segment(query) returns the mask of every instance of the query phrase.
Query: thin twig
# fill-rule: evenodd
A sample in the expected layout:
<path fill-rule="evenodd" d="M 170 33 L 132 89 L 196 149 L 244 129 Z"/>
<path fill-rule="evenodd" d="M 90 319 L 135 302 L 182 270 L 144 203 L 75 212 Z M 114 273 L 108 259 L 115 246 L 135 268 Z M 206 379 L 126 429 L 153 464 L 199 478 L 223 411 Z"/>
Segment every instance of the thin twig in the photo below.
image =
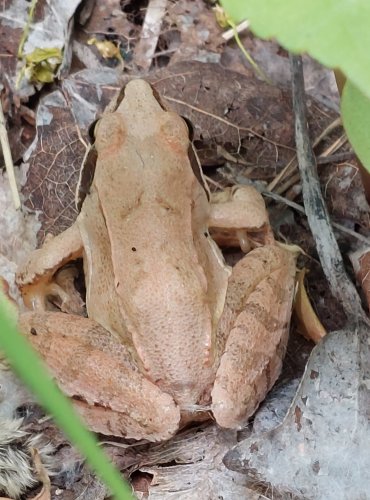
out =
<path fill-rule="evenodd" d="M 328 147 L 322 154 L 323 157 L 328 156 L 334 153 L 340 149 L 348 140 L 346 134 L 342 134 L 342 136 L 341 136 L 337 139 L 330 145 Z"/>
<path fill-rule="evenodd" d="M 219 183 L 213 179 L 203 174 L 204 178 L 208 184 L 211 184 L 217 188 L 217 189 L 222 190 L 225 188 Z"/>
<path fill-rule="evenodd" d="M 236 30 L 238 34 L 242 33 L 242 32 L 247 30 L 249 27 L 250 23 L 248 20 L 244 20 L 235 27 Z M 230 28 L 222 34 L 222 37 L 226 42 L 230 40 L 234 37 L 234 28 Z"/>
<path fill-rule="evenodd" d="M 135 62 L 145 70 L 149 70 L 155 53 L 155 50 L 157 46 L 160 33 L 163 19 L 165 15 L 167 7 L 167 0 L 150 0 L 148 4 L 142 29 L 140 39 L 135 49 Z"/>
<path fill-rule="evenodd" d="M 271 191 L 277 186 L 277 184 L 283 180 L 283 178 L 290 176 L 298 167 L 297 159 L 295 155 L 276 177 L 271 182 L 268 186 L 268 190 Z M 334 120 L 314 139 L 313 144 L 313 149 L 328 135 L 339 126 L 342 124 L 341 118 L 339 117 Z"/>
<path fill-rule="evenodd" d="M 298 162 L 301 178 L 303 199 L 309 225 L 313 236 L 320 261 L 332 293 L 342 305 L 348 318 L 357 321 L 361 318 L 367 321 L 361 306 L 361 301 L 353 284 L 347 276 L 340 251 L 331 225 L 328 212 L 322 194 L 317 172 L 315 157 L 310 142 L 306 114 L 304 82 L 302 63 L 302 57 L 290 55 L 292 79 L 293 106 L 295 118 L 295 132 Z"/>
<path fill-rule="evenodd" d="M 262 195 L 272 199 L 278 202 L 283 203 L 301 213 L 306 216 L 305 208 L 301 205 L 284 197 L 277 194 L 277 193 L 266 191 L 262 191 Z M 360 241 L 370 247 L 370 239 L 338 223 L 331 221 L 332 226 L 342 232 Z"/>
<path fill-rule="evenodd" d="M 2 107 L 1 100 L 0 101 L 0 142 L 3 154 L 6 169 L 8 176 L 11 191 L 15 208 L 17 211 L 21 205 L 19 194 L 16 183 L 14 168 L 8 137 L 6 126 L 5 119 Z"/>
<path fill-rule="evenodd" d="M 289 175 L 296 169 L 298 165 L 297 161 L 296 156 L 293 156 L 282 170 L 275 177 L 269 184 L 266 188 L 270 191 L 274 190 L 277 185 L 282 181 L 282 179 Z"/>
<path fill-rule="evenodd" d="M 237 27 L 233 21 L 228 17 L 227 21 L 233 31 L 234 38 L 239 48 L 242 53 L 254 70 L 257 75 L 258 76 L 267 83 L 272 84 L 271 80 L 267 76 L 263 70 L 259 66 L 252 57 L 243 45 L 238 32 Z"/>
<path fill-rule="evenodd" d="M 319 165 L 331 163 L 343 163 L 355 158 L 355 155 L 353 151 L 345 151 L 347 152 L 333 154 L 329 156 L 319 156 L 317 159 L 317 164 Z"/>
<path fill-rule="evenodd" d="M 347 141 L 345 134 L 343 134 L 339 139 L 335 140 L 333 144 L 332 144 L 322 153 L 321 158 L 334 153 L 342 147 Z M 299 181 L 300 177 L 299 173 L 297 172 L 287 179 L 284 184 L 280 185 L 276 190 L 277 194 L 282 194 L 286 192 L 289 188 Z M 319 163 L 321 162 L 316 162 Z"/>

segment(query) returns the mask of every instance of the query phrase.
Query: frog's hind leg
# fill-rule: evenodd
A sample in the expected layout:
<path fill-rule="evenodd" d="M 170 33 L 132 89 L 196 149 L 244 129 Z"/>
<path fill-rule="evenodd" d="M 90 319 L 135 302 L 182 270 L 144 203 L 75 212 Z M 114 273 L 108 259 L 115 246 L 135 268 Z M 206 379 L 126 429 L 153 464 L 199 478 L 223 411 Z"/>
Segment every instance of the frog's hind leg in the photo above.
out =
<path fill-rule="evenodd" d="M 293 254 L 275 245 L 270 245 L 253 250 L 236 264 L 230 277 L 225 307 L 218 327 L 218 350 L 221 356 L 212 393 L 212 410 L 216 420 L 220 426 L 228 428 L 239 428 L 244 425 L 275 382 L 280 372 L 288 336 L 292 302 L 294 290 L 295 258 Z"/>
<path fill-rule="evenodd" d="M 76 223 L 60 234 L 48 240 L 41 248 L 34 251 L 17 274 L 16 279 L 17 284 L 22 294 L 26 307 L 37 310 L 45 310 L 47 305 L 48 297 L 59 297 L 61 304 L 67 303 L 71 298 L 64 288 L 59 284 L 55 278 L 57 271 L 66 264 L 82 256 L 83 250 L 82 242 L 78 226 Z"/>
<path fill-rule="evenodd" d="M 215 241 L 222 247 L 234 246 L 239 247 L 246 253 L 254 247 L 264 245 L 273 244 L 274 240 L 273 234 L 270 226 L 267 212 L 264 201 L 261 195 L 254 187 L 245 185 L 241 186 L 237 185 L 227 189 L 211 194 L 211 204 L 209 220 L 210 233 Z"/>
<path fill-rule="evenodd" d="M 94 321 L 80 316 L 53 312 L 28 312 L 20 316 L 19 327 L 44 360 L 65 394 L 71 397 L 77 411 L 93 431 L 108 435 L 140 440 L 157 441 L 169 439 L 178 430 L 180 419 L 180 410 L 170 395 L 162 391 L 139 371 L 129 348 L 125 346 L 111 333 Z"/>

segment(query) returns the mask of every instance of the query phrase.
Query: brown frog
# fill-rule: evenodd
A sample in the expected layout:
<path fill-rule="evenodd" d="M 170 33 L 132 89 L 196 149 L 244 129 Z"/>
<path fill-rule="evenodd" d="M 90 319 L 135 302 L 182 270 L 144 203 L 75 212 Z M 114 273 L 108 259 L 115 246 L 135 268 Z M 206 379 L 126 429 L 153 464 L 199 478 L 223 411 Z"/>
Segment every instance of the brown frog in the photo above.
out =
<path fill-rule="evenodd" d="M 127 84 L 122 99 L 113 111 L 104 114 L 95 129 L 97 162 L 92 182 L 75 224 L 34 252 L 18 275 L 18 283 L 27 306 L 35 311 L 21 315 L 20 326 L 44 359 L 63 391 L 73 399 L 75 407 L 93 430 L 105 434 L 153 441 L 169 439 L 183 423 L 212 415 L 220 427 L 241 428 L 273 385 L 279 373 L 287 339 L 294 285 L 295 257 L 275 243 L 262 197 L 251 186 L 238 187 L 210 196 L 192 151 L 187 127 L 183 119 L 165 107 L 147 82 L 137 79 Z M 49 310 L 49 298 L 57 296 L 62 303 L 67 303 L 71 296 L 56 277 L 63 265 L 82 257 L 86 286 L 86 305 L 89 318 Z M 226 265 L 219 249 L 211 234 L 220 242 L 229 236 L 245 250 L 258 239 L 264 245 L 252 250 L 232 268 Z"/>

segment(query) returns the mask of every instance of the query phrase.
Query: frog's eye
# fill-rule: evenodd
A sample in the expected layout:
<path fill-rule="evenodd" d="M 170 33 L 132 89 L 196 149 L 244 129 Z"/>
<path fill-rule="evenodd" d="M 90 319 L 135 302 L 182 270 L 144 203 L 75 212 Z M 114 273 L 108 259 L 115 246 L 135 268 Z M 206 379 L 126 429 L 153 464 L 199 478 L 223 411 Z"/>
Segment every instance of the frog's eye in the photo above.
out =
<path fill-rule="evenodd" d="M 125 125 L 122 120 L 121 114 L 117 113 L 113 113 L 109 114 L 105 114 L 97 123 L 94 130 L 95 140 L 94 144 L 98 153 L 104 150 L 106 154 L 113 154 L 124 144 L 127 133 Z"/>

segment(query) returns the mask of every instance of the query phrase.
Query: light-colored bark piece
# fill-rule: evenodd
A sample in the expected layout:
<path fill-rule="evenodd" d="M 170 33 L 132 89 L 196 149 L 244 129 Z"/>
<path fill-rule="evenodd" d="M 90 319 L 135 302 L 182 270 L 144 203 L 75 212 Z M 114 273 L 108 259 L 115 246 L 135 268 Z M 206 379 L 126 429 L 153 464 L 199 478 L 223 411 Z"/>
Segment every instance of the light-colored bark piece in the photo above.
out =
<path fill-rule="evenodd" d="M 145 17 L 139 42 L 135 49 L 135 61 L 137 65 L 142 67 L 145 70 L 149 70 L 157 45 L 162 25 L 162 21 L 166 11 L 168 0 L 150 0 L 147 8 Z"/>

